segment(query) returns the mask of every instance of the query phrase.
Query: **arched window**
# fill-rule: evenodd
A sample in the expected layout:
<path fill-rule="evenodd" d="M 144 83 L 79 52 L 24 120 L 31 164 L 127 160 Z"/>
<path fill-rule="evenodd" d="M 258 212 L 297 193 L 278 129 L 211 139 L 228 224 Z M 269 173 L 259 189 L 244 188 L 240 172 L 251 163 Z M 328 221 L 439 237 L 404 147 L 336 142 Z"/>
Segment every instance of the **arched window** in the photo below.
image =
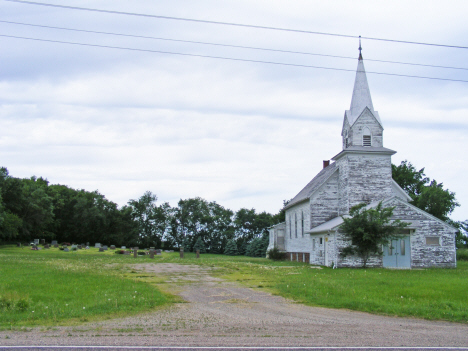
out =
<path fill-rule="evenodd" d="M 349 145 L 348 140 L 348 132 L 349 131 L 345 130 L 344 135 L 344 144 L 345 148 L 348 148 Z"/>
<path fill-rule="evenodd" d="M 363 130 L 363 138 L 362 145 L 368 147 L 370 147 L 372 144 L 372 138 L 370 130 L 368 127 L 365 127 Z"/>

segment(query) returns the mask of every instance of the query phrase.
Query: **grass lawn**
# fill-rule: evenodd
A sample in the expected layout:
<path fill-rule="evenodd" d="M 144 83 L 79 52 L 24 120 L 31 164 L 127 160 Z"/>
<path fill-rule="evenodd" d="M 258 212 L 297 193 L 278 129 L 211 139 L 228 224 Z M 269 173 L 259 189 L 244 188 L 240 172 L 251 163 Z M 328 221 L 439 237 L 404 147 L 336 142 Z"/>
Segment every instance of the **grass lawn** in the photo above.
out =
<path fill-rule="evenodd" d="M 55 249 L 35 251 L 8 246 L 0 246 L 0 329 L 37 325 L 68 325 L 97 319 L 110 318 L 148 311 L 179 300 L 165 293 L 164 279 L 130 269 L 132 263 L 167 262 L 203 265 L 217 267 L 212 274 L 255 288 L 263 289 L 307 305 L 348 309 L 392 316 L 409 316 L 434 320 L 443 320 L 468 323 L 468 261 L 459 261 L 457 269 L 394 270 L 378 269 L 347 269 L 313 268 L 306 264 L 291 262 L 277 262 L 257 258 L 204 254 L 198 260 L 193 253 L 186 253 L 185 259 L 180 259 L 178 253 L 164 253 L 152 260 L 148 257 L 118 256 L 111 251 L 100 253 L 95 249 L 66 252 Z"/>
<path fill-rule="evenodd" d="M 27 248 L 0 246 L 0 329 L 37 325 L 66 325 L 101 319 L 127 315 L 151 310 L 171 302 L 175 298 L 161 292 L 153 285 L 129 277 L 124 264 L 131 261 L 131 256 L 116 255 L 110 252 L 98 253 L 98 249 L 82 250 L 78 252 L 64 252 L 57 249 L 34 251 Z"/>
<path fill-rule="evenodd" d="M 230 280 L 236 281 L 253 288 L 260 288 L 307 305 L 347 309 L 385 315 L 413 317 L 435 320 L 443 320 L 468 323 L 468 261 L 458 261 L 456 269 L 419 269 L 410 270 L 327 268 L 318 269 L 307 264 L 291 262 L 275 262 L 265 259 L 258 259 L 243 257 L 233 257 L 218 255 L 204 255 L 198 261 L 189 254 L 184 262 L 222 267 L 216 274 Z M 165 260 L 181 261 L 174 256 Z"/>

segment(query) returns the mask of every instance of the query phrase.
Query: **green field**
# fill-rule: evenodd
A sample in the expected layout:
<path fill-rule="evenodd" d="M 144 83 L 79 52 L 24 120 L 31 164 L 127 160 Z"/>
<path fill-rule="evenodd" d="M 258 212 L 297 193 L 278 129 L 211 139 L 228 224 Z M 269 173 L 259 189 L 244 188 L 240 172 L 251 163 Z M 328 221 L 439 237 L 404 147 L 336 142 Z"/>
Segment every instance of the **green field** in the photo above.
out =
<path fill-rule="evenodd" d="M 266 290 L 306 305 L 348 309 L 393 316 L 409 316 L 434 320 L 443 320 L 468 323 L 468 261 L 459 261 L 456 269 L 393 270 L 377 269 L 348 269 L 314 268 L 305 264 L 289 262 L 277 262 L 257 258 L 204 254 L 197 260 L 194 254 L 186 253 L 186 258 L 180 259 L 177 253 L 165 253 L 152 260 L 148 257 L 139 257 L 116 255 L 111 252 L 99 253 L 95 249 L 66 252 L 55 249 L 35 251 L 7 246 L 0 247 L 0 328 L 14 328 L 24 326 L 74 324 L 98 319 L 111 318 L 152 310 L 179 300 L 165 293 L 167 287 L 161 278 L 142 273 L 130 268 L 133 263 L 166 262 L 207 265 L 217 267 L 212 273 L 228 280 L 236 281 L 249 287 Z"/>

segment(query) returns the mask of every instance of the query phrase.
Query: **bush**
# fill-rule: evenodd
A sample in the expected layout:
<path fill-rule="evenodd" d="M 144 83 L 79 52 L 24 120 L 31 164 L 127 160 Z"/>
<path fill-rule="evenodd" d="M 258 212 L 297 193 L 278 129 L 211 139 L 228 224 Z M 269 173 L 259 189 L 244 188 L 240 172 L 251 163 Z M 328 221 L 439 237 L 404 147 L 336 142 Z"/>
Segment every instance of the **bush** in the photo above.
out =
<path fill-rule="evenodd" d="M 117 250 L 116 249 L 115 254 L 124 254 L 125 250 Z"/>
<path fill-rule="evenodd" d="M 271 249 L 267 251 L 267 254 L 268 258 L 273 260 L 278 261 L 284 260 L 286 259 L 286 255 L 285 253 L 281 251 L 280 251 L 276 246 Z"/>
<path fill-rule="evenodd" d="M 146 252 L 142 251 L 138 251 L 137 254 L 137 255 L 142 256 L 146 255 Z"/>
<path fill-rule="evenodd" d="M 457 254 L 456 252 L 457 260 L 464 261 L 468 261 L 468 249 L 457 249 Z"/>

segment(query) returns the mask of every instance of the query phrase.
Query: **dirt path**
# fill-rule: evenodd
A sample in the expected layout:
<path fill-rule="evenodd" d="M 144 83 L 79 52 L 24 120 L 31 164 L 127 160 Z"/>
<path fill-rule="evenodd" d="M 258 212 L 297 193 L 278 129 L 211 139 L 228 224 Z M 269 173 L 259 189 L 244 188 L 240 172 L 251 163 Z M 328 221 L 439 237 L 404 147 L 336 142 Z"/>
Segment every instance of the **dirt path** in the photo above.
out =
<path fill-rule="evenodd" d="M 414 319 L 385 317 L 356 312 L 303 306 L 269 294 L 242 287 L 230 282 L 223 281 L 210 275 L 210 268 L 203 267 L 172 264 L 146 264 L 133 266 L 135 269 L 166 276 L 169 288 L 184 298 L 189 303 L 180 303 L 166 309 L 156 312 L 123 319 L 87 324 L 80 327 L 62 327 L 52 331 L 43 331 L 36 329 L 30 332 L 0 332 L 0 345 L 86 345 L 217 346 L 455 346 L 467 347 L 468 343 L 468 325 L 443 322 L 432 322 Z"/>

